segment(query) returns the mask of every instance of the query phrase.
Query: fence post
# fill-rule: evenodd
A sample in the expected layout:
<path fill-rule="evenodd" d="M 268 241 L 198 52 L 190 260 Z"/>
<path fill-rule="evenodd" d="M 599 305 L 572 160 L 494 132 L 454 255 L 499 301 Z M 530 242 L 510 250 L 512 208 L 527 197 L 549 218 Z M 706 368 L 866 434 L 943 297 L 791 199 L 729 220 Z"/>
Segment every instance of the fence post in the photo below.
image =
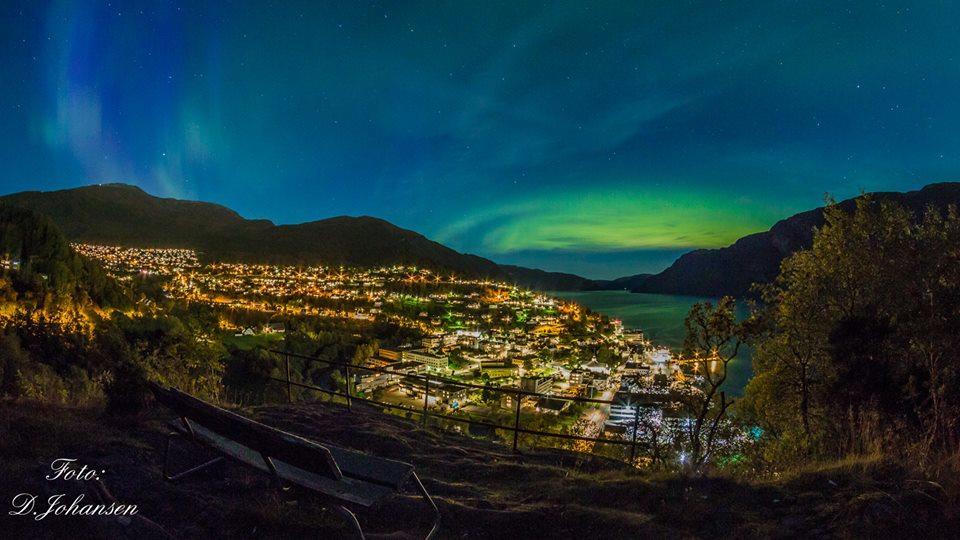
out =
<path fill-rule="evenodd" d="M 523 394 L 516 394 L 515 421 L 513 435 L 513 452 L 516 453 L 518 449 L 518 439 L 520 423 L 520 418 L 521 402 L 523 398 Z"/>
<path fill-rule="evenodd" d="M 422 423 L 423 426 L 426 426 L 428 411 L 428 402 L 430 387 L 430 381 L 429 374 L 425 374 L 425 390 L 423 406 Z"/>
<path fill-rule="evenodd" d="M 631 394 L 631 398 L 634 399 L 635 414 L 634 415 L 634 428 L 631 445 L 630 461 L 630 465 L 633 466 L 635 458 L 636 452 L 637 437 L 639 428 L 639 421 L 640 405 L 638 401 L 635 400 L 636 396 Z"/>
<path fill-rule="evenodd" d="M 349 366 L 345 366 L 345 376 L 346 398 L 348 409 L 352 409 L 351 389 L 352 383 L 350 376 Z"/>
<path fill-rule="evenodd" d="M 286 379 L 287 385 L 288 403 L 292 403 L 292 389 L 290 377 L 289 357 L 288 353 L 284 352 L 285 366 Z"/>

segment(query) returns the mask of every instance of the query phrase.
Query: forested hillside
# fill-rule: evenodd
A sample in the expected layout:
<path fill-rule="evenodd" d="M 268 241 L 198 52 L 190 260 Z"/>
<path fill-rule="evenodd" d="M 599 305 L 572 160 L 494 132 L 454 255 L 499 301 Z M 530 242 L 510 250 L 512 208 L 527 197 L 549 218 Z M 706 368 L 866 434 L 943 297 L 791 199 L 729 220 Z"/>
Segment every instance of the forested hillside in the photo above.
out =
<path fill-rule="evenodd" d="M 0 255 L 3 259 L 3 283 L 5 300 L 32 303 L 41 308 L 51 301 L 61 304 L 74 304 L 81 307 L 91 303 L 100 307 L 121 307 L 129 304 L 129 298 L 118 284 L 107 276 L 98 265 L 74 252 L 65 237 L 49 219 L 32 211 L 7 205 L 0 205 Z"/>

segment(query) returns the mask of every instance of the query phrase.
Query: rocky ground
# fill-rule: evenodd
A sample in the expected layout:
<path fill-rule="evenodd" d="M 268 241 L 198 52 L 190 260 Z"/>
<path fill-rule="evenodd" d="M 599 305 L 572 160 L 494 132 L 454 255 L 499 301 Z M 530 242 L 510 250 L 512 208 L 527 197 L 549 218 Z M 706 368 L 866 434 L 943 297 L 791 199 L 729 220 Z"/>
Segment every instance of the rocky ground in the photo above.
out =
<path fill-rule="evenodd" d="M 514 538 L 771 537 L 954 536 L 956 513 L 935 486 L 910 480 L 899 468 L 866 460 L 854 460 L 772 481 L 747 482 L 715 477 L 684 480 L 671 474 L 649 475 L 601 458 L 587 459 L 557 450 L 513 455 L 503 446 L 421 427 L 416 422 L 366 409 L 324 404 L 302 404 L 253 408 L 240 411 L 273 426 L 313 439 L 413 463 L 443 513 L 442 538 Z M 8 538 L 90 537 L 185 538 L 337 537 L 347 534 L 338 517 L 310 496 L 296 496 L 273 488 L 266 476 L 235 465 L 173 485 L 161 479 L 160 468 L 167 414 L 159 409 L 133 423 L 108 423 L 95 411 L 4 403 L 0 407 L 0 492 L 7 501 L 0 528 Z M 140 517 L 127 524 L 104 518 L 70 518 L 51 516 L 38 522 L 26 516 L 9 516 L 10 500 L 17 493 L 85 495 L 88 501 L 107 496 L 95 482 L 45 481 L 52 459 L 69 456 L 102 471 L 102 485 L 118 502 L 138 505 Z M 419 498 L 393 497 L 357 514 L 369 533 L 391 537 L 422 536 L 428 525 L 428 513 Z M 177 460 L 192 457 L 177 451 Z"/>

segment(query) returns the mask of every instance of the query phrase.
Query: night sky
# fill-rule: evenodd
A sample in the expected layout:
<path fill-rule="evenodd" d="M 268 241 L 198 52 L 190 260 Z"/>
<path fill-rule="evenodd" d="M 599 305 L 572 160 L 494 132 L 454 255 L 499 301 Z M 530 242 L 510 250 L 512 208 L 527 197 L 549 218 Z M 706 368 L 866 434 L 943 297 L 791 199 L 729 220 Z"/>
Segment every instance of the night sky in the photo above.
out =
<path fill-rule="evenodd" d="M 919 2 L 909 8 L 892 3 L 796 2 L 520 2 L 242 2 L 182 3 L 4 2 L 0 7 L 0 186 L 3 192 L 56 189 L 101 182 L 129 182 L 157 195 L 219 202 L 249 217 L 292 223 L 345 214 L 378 216 L 453 247 L 502 261 L 605 278 L 661 269 L 690 248 L 723 246 L 793 213 L 820 205 L 826 192 L 842 198 L 866 190 L 904 190 L 960 178 L 960 9 L 955 3 Z"/>

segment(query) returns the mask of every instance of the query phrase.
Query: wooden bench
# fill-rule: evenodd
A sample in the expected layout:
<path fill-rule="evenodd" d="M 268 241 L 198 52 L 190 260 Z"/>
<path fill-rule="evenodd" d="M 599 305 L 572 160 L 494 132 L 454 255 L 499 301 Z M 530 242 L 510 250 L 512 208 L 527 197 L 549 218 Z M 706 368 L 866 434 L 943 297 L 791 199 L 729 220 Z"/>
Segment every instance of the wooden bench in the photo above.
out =
<path fill-rule="evenodd" d="M 159 402 L 173 411 L 179 418 L 172 423 L 175 430 L 168 436 L 164 453 L 163 474 L 167 480 L 176 481 L 229 459 L 268 473 L 279 486 L 294 486 L 318 494 L 337 503 L 334 507 L 363 539 L 363 532 L 355 514 L 343 504 L 369 507 L 385 497 L 401 493 L 407 483 L 412 483 L 434 512 L 434 522 L 425 538 L 430 539 L 437 531 L 440 521 L 440 512 L 410 464 L 316 442 L 285 432 L 223 409 L 175 389 L 151 383 L 150 387 Z M 183 437 L 214 450 L 223 456 L 175 474 L 167 472 L 171 441 L 177 437 Z"/>

